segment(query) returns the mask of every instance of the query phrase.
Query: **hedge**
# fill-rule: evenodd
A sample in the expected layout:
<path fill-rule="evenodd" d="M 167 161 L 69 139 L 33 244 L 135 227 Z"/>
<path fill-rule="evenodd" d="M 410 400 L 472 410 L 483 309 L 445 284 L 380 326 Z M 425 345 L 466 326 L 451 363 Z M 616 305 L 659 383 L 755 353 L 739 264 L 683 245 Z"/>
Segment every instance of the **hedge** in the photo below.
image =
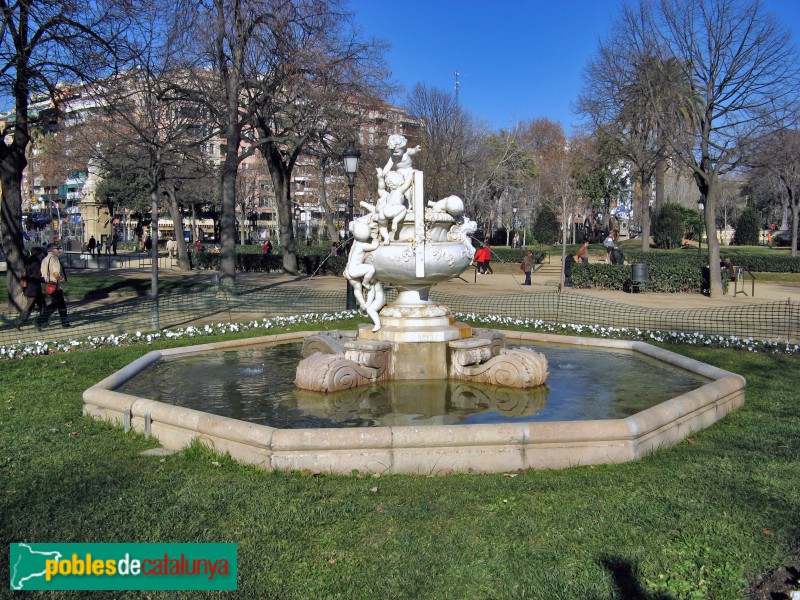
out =
<path fill-rule="evenodd" d="M 307 275 L 341 275 L 346 265 L 347 256 L 330 256 L 329 248 L 313 247 L 303 247 L 298 252 L 298 266 L 301 273 Z M 239 272 L 283 272 L 283 259 L 281 254 L 268 254 L 249 252 L 241 252 L 237 250 L 235 270 Z M 193 268 L 219 270 L 220 266 L 220 253 L 201 252 L 189 254 Z M 524 252 L 520 249 L 500 248 L 492 248 L 492 258 L 499 262 L 520 263 Z M 540 250 L 533 250 L 535 260 L 538 264 L 544 260 L 545 252 Z"/>
<path fill-rule="evenodd" d="M 500 247 L 492 247 L 492 260 L 505 263 L 520 263 L 527 249 L 518 248 Z M 545 251 L 532 248 L 528 248 L 533 252 L 533 256 L 536 263 L 542 263 L 546 255 Z M 478 249 L 479 245 L 475 244 L 476 250 Z"/>
<path fill-rule="evenodd" d="M 750 255 L 744 254 L 728 255 L 723 251 L 720 256 L 722 261 L 729 256 L 734 265 L 743 267 L 752 272 L 800 273 L 800 256 L 794 257 L 783 255 L 768 256 L 762 255 Z M 651 268 L 656 266 L 673 267 L 691 267 L 700 268 L 708 264 L 707 255 L 688 251 L 684 254 L 656 252 L 647 253 L 639 251 L 633 251 L 627 250 L 626 257 L 630 263 L 645 263 Z"/>
<path fill-rule="evenodd" d="M 666 292 L 670 293 L 685 292 L 698 293 L 703 291 L 703 275 L 702 268 L 697 266 L 686 266 L 648 265 L 648 277 L 647 290 L 655 292 Z M 614 265 L 602 263 L 574 265 L 572 271 L 573 287 L 582 289 L 595 288 L 626 291 L 630 291 L 632 269 L 631 265 Z M 727 293 L 729 279 L 724 271 L 723 276 L 723 292 Z"/>
<path fill-rule="evenodd" d="M 298 267 L 300 272 L 307 275 L 341 275 L 344 270 L 347 258 L 343 256 L 330 256 L 329 252 L 323 251 L 298 253 Z M 281 254 L 245 253 L 237 252 L 235 270 L 239 272 L 283 272 L 283 258 Z M 200 252 L 190 254 L 193 268 L 219 270 L 221 257 L 219 253 Z"/>

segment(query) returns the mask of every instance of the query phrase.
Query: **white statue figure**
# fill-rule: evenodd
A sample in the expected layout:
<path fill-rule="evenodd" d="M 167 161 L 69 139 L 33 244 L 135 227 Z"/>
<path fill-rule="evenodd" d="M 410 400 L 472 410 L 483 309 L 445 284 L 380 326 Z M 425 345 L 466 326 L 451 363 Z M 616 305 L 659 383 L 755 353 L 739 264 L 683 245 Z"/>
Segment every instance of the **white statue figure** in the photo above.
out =
<path fill-rule="evenodd" d="M 407 148 L 407 139 L 402 135 L 394 134 L 389 137 L 387 144 L 390 151 L 390 157 L 383 169 L 378 170 L 379 187 L 381 180 L 385 179 L 388 174 L 393 171 L 400 172 L 403 176 L 405 181 L 412 176 L 413 168 L 412 157 L 421 151 L 421 147 L 419 145 L 411 149 Z M 406 201 L 410 203 L 411 199 L 410 189 L 405 192 Z"/>
<path fill-rule="evenodd" d="M 349 227 L 354 237 L 344 274 L 353 287 L 355 297 L 360 307 L 365 308 L 366 304 L 362 289 L 370 289 L 372 279 L 375 273 L 375 267 L 365 263 L 367 253 L 373 251 L 379 247 L 379 241 L 373 236 L 369 223 L 362 220 L 353 220 Z"/>
<path fill-rule="evenodd" d="M 459 196 L 452 195 L 437 201 L 428 201 L 427 205 L 428 205 L 432 212 L 446 213 L 455 218 L 457 218 L 464 213 L 464 202 Z"/>
<path fill-rule="evenodd" d="M 378 189 L 379 197 L 375 212 L 379 227 L 379 231 L 385 245 L 389 244 L 406 214 L 407 210 L 404 200 L 405 194 L 413 183 L 413 169 L 407 177 L 397 171 L 390 171 L 383 177 L 379 179 Z"/>
<path fill-rule="evenodd" d="M 386 304 L 385 294 L 384 290 L 383 283 L 379 281 L 375 281 L 369 290 L 366 300 L 364 308 L 372 320 L 374 324 L 371 332 L 378 332 L 381 328 L 381 324 L 379 312 Z"/>
<path fill-rule="evenodd" d="M 476 251 L 472 244 L 472 236 L 477 230 L 477 222 L 465 217 L 461 223 L 452 226 L 448 233 L 448 239 L 461 242 L 465 245 L 467 253 L 471 262 Z"/>

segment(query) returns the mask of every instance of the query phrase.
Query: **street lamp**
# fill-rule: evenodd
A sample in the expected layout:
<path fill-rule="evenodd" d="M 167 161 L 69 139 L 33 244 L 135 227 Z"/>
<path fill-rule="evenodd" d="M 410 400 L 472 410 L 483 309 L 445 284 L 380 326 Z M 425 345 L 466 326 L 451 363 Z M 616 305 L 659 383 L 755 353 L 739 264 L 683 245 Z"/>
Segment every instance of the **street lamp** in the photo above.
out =
<path fill-rule="evenodd" d="M 357 172 L 361 153 L 354 145 L 354 141 L 350 141 L 348 146 L 342 155 L 345 172 L 348 176 L 349 196 L 347 219 L 348 223 L 354 219 L 354 201 L 353 190 L 355 183 L 354 179 Z"/>
<path fill-rule="evenodd" d="M 342 155 L 345 172 L 348 178 L 349 194 L 348 208 L 346 218 L 346 230 L 349 229 L 349 223 L 354 219 L 354 194 L 355 176 L 358 170 L 358 166 L 361 154 L 359 150 L 355 147 L 355 143 L 352 139 Z M 352 286 L 348 280 L 347 285 L 346 308 L 354 311 L 357 307 Z"/>

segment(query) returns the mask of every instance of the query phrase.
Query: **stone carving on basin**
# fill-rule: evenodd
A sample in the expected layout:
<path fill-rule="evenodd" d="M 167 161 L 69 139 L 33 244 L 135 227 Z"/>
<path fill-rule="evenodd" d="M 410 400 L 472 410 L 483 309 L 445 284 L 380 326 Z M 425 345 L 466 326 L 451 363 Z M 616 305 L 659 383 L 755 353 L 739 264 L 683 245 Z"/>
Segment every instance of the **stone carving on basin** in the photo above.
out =
<path fill-rule="evenodd" d="M 422 172 L 413 168 L 412 158 L 420 148 L 408 149 L 404 136 L 392 135 L 389 140 L 390 157 L 384 168 L 377 169 L 378 197 L 375 202 L 360 202 L 364 213 L 353 220 L 349 226 L 353 238 L 344 275 L 352 285 L 356 301 L 372 320 L 372 325 L 361 326 L 355 340 L 333 335 L 310 336 L 304 343 L 304 359 L 298 366 L 295 383 L 301 389 L 324 392 L 333 392 L 387 380 L 448 378 L 513 388 L 529 388 L 544 384 L 548 374 L 546 358 L 532 350 L 506 350 L 503 336 L 489 332 L 474 333 L 467 325 L 455 322 L 448 307 L 429 301 L 431 286 L 459 276 L 470 264 L 475 252 L 471 236 L 477 229 L 476 223 L 465 216 L 463 200 L 456 196 L 425 202 Z M 384 289 L 387 285 L 398 289 L 398 298 L 386 306 Z"/>

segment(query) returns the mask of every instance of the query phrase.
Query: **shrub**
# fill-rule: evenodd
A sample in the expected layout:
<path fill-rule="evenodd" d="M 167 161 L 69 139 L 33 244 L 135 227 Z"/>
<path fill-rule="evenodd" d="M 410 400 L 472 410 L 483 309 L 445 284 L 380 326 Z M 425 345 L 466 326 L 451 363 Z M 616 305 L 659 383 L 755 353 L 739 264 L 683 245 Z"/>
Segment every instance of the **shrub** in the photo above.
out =
<path fill-rule="evenodd" d="M 668 249 L 680 247 L 685 233 L 685 217 L 684 212 L 679 205 L 672 203 L 667 203 L 662 206 L 662 208 L 653 215 L 652 224 L 652 232 L 654 243 L 657 248 Z"/>
<path fill-rule="evenodd" d="M 702 291 L 703 277 L 703 268 L 694 266 L 659 266 L 648 267 L 647 291 L 672 293 L 683 292 L 698 293 Z M 595 288 L 626 291 L 630 290 L 632 269 L 630 265 L 580 264 L 573 267 L 572 273 L 573 287 L 578 288 Z M 727 292 L 728 281 L 727 277 L 723 277 L 723 291 Z"/>
<path fill-rule="evenodd" d="M 556 216 L 551 210 L 544 208 L 538 213 L 534 221 L 533 228 L 533 235 L 536 240 L 543 244 L 547 245 L 555 243 L 558 239 L 560 229 L 560 225 Z"/>
<path fill-rule="evenodd" d="M 739 254 L 730 256 L 734 265 L 743 267 L 752 272 L 767 272 L 800 273 L 800 257 L 793 257 L 786 255 L 758 255 Z M 706 254 L 698 254 L 694 252 L 668 253 L 651 252 L 647 253 L 636 250 L 627 250 L 626 255 L 631 263 L 638 262 L 645 263 L 652 267 L 656 266 L 677 267 L 683 266 L 699 268 L 708 265 L 708 258 Z M 721 261 L 728 257 L 723 248 L 721 252 Z"/>
<path fill-rule="evenodd" d="M 737 221 L 732 242 L 733 245 L 757 245 L 759 241 L 760 225 L 759 226 L 760 216 L 759 211 L 753 206 L 747 206 L 744 210 Z"/>

